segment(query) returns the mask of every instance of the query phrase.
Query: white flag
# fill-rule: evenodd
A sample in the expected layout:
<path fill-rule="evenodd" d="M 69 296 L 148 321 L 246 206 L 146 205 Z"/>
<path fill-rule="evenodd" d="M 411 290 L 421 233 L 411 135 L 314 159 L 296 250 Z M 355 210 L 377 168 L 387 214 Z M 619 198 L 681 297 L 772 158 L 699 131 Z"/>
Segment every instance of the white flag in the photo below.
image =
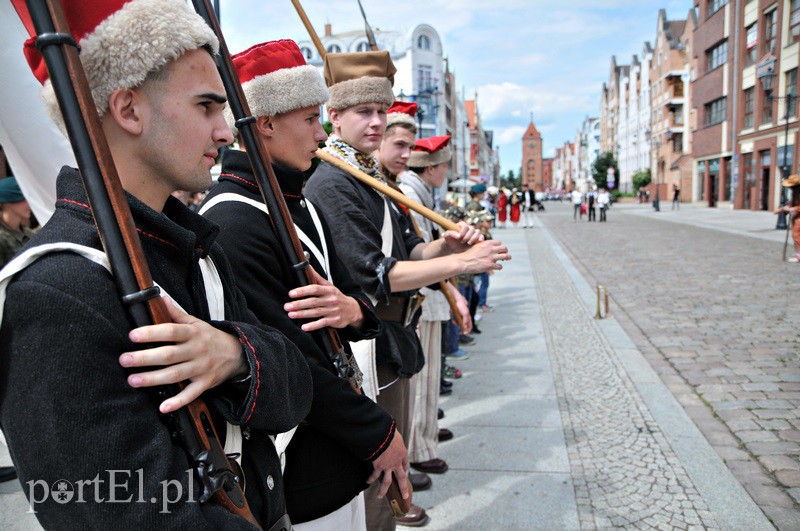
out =
<path fill-rule="evenodd" d="M 38 221 L 43 225 L 54 212 L 56 196 L 55 183 L 58 172 L 63 165 L 76 166 L 69 142 L 50 119 L 39 96 L 41 85 L 33 75 L 21 50 L 28 35 L 11 2 L 0 0 L 0 143 L 21 189 Z"/>

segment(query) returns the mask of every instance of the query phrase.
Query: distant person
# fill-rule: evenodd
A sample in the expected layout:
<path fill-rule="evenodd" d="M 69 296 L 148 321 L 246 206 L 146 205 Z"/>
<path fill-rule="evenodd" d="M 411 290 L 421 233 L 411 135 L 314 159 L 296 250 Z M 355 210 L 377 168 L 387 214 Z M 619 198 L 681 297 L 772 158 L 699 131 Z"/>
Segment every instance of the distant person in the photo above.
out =
<path fill-rule="evenodd" d="M 485 195 L 486 191 L 486 186 L 482 184 L 477 184 L 472 187 L 470 192 L 471 200 L 466 206 L 466 210 L 469 212 L 478 212 L 484 210 L 484 207 L 481 203 Z"/>
<path fill-rule="evenodd" d="M 537 202 L 534 191 L 530 189 L 527 183 L 523 183 L 522 186 L 523 189 L 522 194 L 522 212 L 523 228 L 533 228 L 533 211 L 535 210 Z"/>
<path fill-rule="evenodd" d="M 791 192 L 791 197 L 788 204 L 774 212 L 776 214 L 783 212 L 788 213 L 790 218 L 789 222 L 790 224 L 795 253 L 795 256 L 788 258 L 786 262 L 796 263 L 800 262 L 800 176 L 796 174 L 790 176 L 782 182 L 782 186 L 790 188 Z"/>
<path fill-rule="evenodd" d="M 573 206 L 573 220 L 577 219 L 582 219 L 583 211 L 582 213 L 583 198 L 583 194 L 577 190 L 573 190 L 571 193 L 571 199 Z"/>
<path fill-rule="evenodd" d="M 12 176 L 0 180 L 0 269 L 13 258 L 34 233 L 30 228 L 31 222 L 31 210 L 17 183 L 16 178 Z"/>
<path fill-rule="evenodd" d="M 597 192 L 591 189 L 586 195 L 587 202 L 587 206 L 588 222 L 597 221 L 596 216 L 596 208 Z"/>
<path fill-rule="evenodd" d="M 514 228 L 518 227 L 520 216 L 520 212 L 522 199 L 518 189 L 514 188 L 511 193 L 509 202 L 510 206 L 510 211 L 509 218 Z"/>
<path fill-rule="evenodd" d="M 497 205 L 497 228 L 505 228 L 507 216 L 508 194 L 507 190 L 505 188 L 501 188 L 499 192 L 496 205 Z"/>
<path fill-rule="evenodd" d="M 672 210 L 677 209 L 675 208 L 680 209 L 680 188 L 676 185 L 678 184 L 673 184 L 673 193 Z"/>
<path fill-rule="evenodd" d="M 598 194 L 597 201 L 599 207 L 600 213 L 600 222 L 606 222 L 606 212 L 610 205 L 610 199 L 611 201 L 610 193 L 605 188 L 601 188 Z"/>

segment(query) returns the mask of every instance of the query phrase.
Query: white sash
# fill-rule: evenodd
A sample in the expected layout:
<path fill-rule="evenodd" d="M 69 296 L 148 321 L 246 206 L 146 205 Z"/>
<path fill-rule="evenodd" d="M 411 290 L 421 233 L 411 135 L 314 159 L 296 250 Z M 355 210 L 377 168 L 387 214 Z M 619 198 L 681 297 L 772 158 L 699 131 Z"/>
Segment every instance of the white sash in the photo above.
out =
<path fill-rule="evenodd" d="M 307 247 L 317 260 L 326 270 L 318 272 L 332 282 L 330 273 L 330 265 L 327 250 L 327 244 L 318 214 L 310 201 L 304 198 L 323 247 L 321 250 L 295 223 L 295 229 L 299 239 Z M 224 193 L 216 196 L 203 205 L 199 213 L 201 215 L 220 203 L 227 202 L 240 202 L 254 207 L 269 215 L 268 207 L 262 202 L 250 199 L 235 193 Z"/>
<path fill-rule="evenodd" d="M 110 264 L 106 255 L 103 251 L 86 246 L 65 242 L 59 242 L 36 246 L 28 249 L 16 257 L 0 270 L 0 324 L 2 324 L 3 313 L 6 296 L 7 287 L 13 277 L 40 258 L 50 253 L 68 251 L 82 256 L 103 267 L 111 273 Z M 212 320 L 224 320 L 224 289 L 217 269 L 210 257 L 205 259 L 200 259 L 199 263 L 207 297 L 209 313 Z M 237 460 L 241 465 L 242 443 L 242 436 L 241 427 L 227 423 L 224 450 L 226 454 L 239 454 Z M 296 429 L 272 437 L 283 468 L 285 464 L 285 451 Z M 180 311 L 185 311 L 165 289 L 154 282 L 160 288 L 162 295 L 167 297 Z"/>
<path fill-rule="evenodd" d="M 359 367 L 363 374 L 362 392 L 374 401 L 380 392 L 377 375 L 375 339 L 372 339 L 349 343 Z M 381 251 L 384 256 L 391 256 L 393 241 L 393 230 L 390 212 L 388 204 L 388 199 L 384 198 L 384 217 L 381 232 Z M 377 299 L 367 294 L 373 304 L 377 304 Z"/>

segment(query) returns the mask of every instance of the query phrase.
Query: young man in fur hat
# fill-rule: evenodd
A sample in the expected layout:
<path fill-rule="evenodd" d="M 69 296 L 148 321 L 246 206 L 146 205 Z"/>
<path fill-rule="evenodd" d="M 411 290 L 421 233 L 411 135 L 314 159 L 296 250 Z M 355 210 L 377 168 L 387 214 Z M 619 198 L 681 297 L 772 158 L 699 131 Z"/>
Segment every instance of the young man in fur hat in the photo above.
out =
<path fill-rule="evenodd" d="M 2 273 L 0 293 L 7 287 L 0 339 L 0 421 L 30 505 L 44 528 L 113 528 L 252 529 L 252 525 L 218 505 L 198 502 L 200 486 L 185 451 L 174 442 L 159 414 L 179 409 L 201 394 L 227 450 L 241 452 L 242 482 L 252 513 L 263 528 L 268 529 L 285 516 L 280 461 L 268 434 L 284 433 L 303 421 L 311 405 L 311 379 L 307 364 L 296 346 L 277 331 L 258 322 L 235 285 L 233 272 L 215 238 L 219 228 L 191 211 L 170 195 L 174 190 L 199 191 L 211 185 L 210 171 L 219 148 L 233 140 L 222 113 L 226 98 L 213 56 L 219 43 L 204 22 L 180 0 L 144 0 L 91 2 L 63 1 L 68 22 L 82 48 L 81 58 L 153 278 L 172 302 L 166 302 L 173 323 L 132 329 L 109 269 L 78 172 L 65 166 L 58 177 L 56 210 L 51 219 Z M 45 68 L 30 39 L 25 52 L 41 82 L 52 116 L 59 116 Z M 181 393 L 165 400 L 149 391 L 155 386 L 187 382 Z M 14 0 L 22 19 L 29 22 L 24 4 Z M 59 252 L 46 252 L 45 244 Z"/>
<path fill-rule="evenodd" d="M 219 241 L 237 274 L 237 280 L 253 313 L 290 337 L 306 356 L 314 382 L 314 399 L 308 421 L 297 429 L 286 452 L 285 487 L 288 511 L 296 530 L 365 528 L 364 497 L 359 495 L 373 471 L 385 475 L 380 494 L 385 493 L 393 471 L 405 490 L 406 447 L 392 417 L 366 395 L 356 393 L 347 382 L 337 375 L 325 353 L 321 335 L 311 333 L 329 325 L 337 329 L 345 342 L 376 337 L 381 326 L 371 302 L 354 282 L 338 256 L 334 240 L 323 214 L 302 194 L 303 172 L 309 170 L 317 145 L 328 137 L 319 121 L 320 106 L 330 97 L 322 77 L 306 62 L 296 43 L 288 39 L 258 44 L 232 58 L 256 124 L 257 131 L 273 161 L 273 167 L 291 215 L 319 283 L 296 289 L 296 276 L 276 237 L 246 153 L 228 149 L 224 154 L 220 178 L 201 209 L 202 215 L 221 226 Z M 232 129 L 233 117 L 226 111 Z"/>
<path fill-rule="evenodd" d="M 402 434 L 407 440 L 410 424 L 408 388 L 410 377 L 421 369 L 424 359 L 415 328 L 417 314 L 416 291 L 420 288 L 448 277 L 459 271 L 477 271 L 502 268 L 497 262 L 510 258 L 506 249 L 499 242 L 488 245 L 480 241 L 477 232 L 464 226 L 460 232 L 449 231 L 437 242 L 427 243 L 414 235 L 396 204 L 335 166 L 323 162 L 306 185 L 305 194 L 330 218 L 338 221 L 330 227 L 333 237 L 342 244 L 336 249 L 353 277 L 375 304 L 384 326 L 374 345 L 374 350 L 364 356 L 375 360 L 379 392 L 377 400 L 395 419 Z M 328 105 L 334 133 L 327 141 L 328 152 L 378 179 L 383 179 L 377 161 L 372 154 L 380 145 L 386 126 L 386 111 L 394 100 L 392 86 L 395 70 L 387 51 L 326 55 L 325 76 L 332 95 Z M 394 529 L 396 524 L 386 505 L 369 494 L 373 487 L 366 494 L 368 529 Z M 428 519 L 421 511 L 410 515 L 418 525 Z"/>

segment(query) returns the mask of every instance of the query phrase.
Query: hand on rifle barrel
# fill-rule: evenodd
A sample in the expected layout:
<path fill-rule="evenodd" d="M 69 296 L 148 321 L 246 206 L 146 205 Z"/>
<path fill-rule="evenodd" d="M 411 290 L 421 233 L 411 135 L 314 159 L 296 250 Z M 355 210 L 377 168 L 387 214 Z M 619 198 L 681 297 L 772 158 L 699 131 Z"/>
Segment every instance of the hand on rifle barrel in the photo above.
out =
<path fill-rule="evenodd" d="M 148 387 L 190 382 L 181 392 L 161 403 L 159 409 L 163 413 L 176 410 L 190 403 L 206 391 L 236 376 L 245 376 L 249 370 L 242 346 L 237 338 L 177 309 L 168 298 L 163 299 L 173 322 L 142 327 L 131 331 L 128 338 L 135 343 L 166 343 L 170 344 L 122 354 L 119 359 L 121 365 L 126 368 L 159 366 L 164 367 L 157 370 L 133 374 L 128 377 L 128 383 L 133 387 Z"/>
<path fill-rule="evenodd" d="M 444 233 L 443 236 L 445 246 L 450 253 L 457 253 L 464 252 L 472 246 L 484 240 L 484 237 L 480 231 L 462 221 L 458 223 L 460 231 L 449 230 Z"/>
<path fill-rule="evenodd" d="M 403 440 L 402 436 L 399 431 L 396 431 L 389 446 L 373 463 L 374 470 L 366 482 L 371 483 L 380 478 L 381 483 L 381 487 L 376 498 L 382 498 L 386 495 L 392 480 L 392 473 L 397 478 L 399 486 L 403 499 L 408 499 L 410 494 L 408 484 L 408 473 L 409 465 L 408 452 Z"/>
<path fill-rule="evenodd" d="M 316 283 L 294 289 L 289 292 L 289 296 L 295 300 L 284 305 L 284 309 L 291 319 L 318 319 L 314 321 L 303 324 L 301 328 L 305 331 L 309 332 L 327 327 L 341 329 L 351 325 L 359 329 L 363 321 L 363 314 L 359 303 L 353 298 L 345 295 L 341 291 L 311 268 L 313 278 Z"/>
<path fill-rule="evenodd" d="M 468 302 L 462 294 L 458 291 L 459 290 L 448 281 L 446 284 L 456 302 L 457 308 L 462 320 L 463 326 L 461 333 L 466 335 L 472 331 L 473 325 Z"/>

